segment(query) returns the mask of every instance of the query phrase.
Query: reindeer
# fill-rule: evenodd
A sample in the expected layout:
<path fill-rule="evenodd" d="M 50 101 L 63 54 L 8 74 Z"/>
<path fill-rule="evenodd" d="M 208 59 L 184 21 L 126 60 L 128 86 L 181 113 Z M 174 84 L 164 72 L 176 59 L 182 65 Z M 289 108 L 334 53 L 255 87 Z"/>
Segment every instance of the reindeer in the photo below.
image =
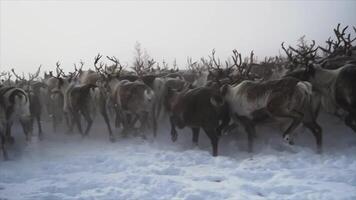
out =
<path fill-rule="evenodd" d="M 5 120 L 1 120 L 3 124 L 5 122 L 5 136 L 3 132 L 2 139 L 2 144 L 5 145 L 5 142 L 10 144 L 14 144 L 14 139 L 11 135 L 11 128 L 16 116 L 18 117 L 21 124 L 24 132 L 26 136 L 26 141 L 30 141 L 32 133 L 32 128 L 30 108 L 30 101 L 28 96 L 23 89 L 10 86 L 4 86 L 0 88 L 0 108 L 1 106 L 3 111 L 2 116 Z"/>
<path fill-rule="evenodd" d="M 60 67 L 60 65 L 59 60 L 56 64 L 56 76 L 54 76 L 52 71 L 49 72 L 49 74 L 45 73 L 45 78 L 44 82 L 47 86 L 47 108 L 49 115 L 52 119 L 53 130 L 56 132 L 59 123 L 62 122 L 63 118 L 65 115 L 63 108 L 64 108 L 64 102 L 65 96 L 64 98 L 65 91 L 67 88 L 69 84 L 65 77 L 65 73 L 63 71 Z M 67 124 L 69 124 L 67 117 L 66 118 Z"/>
<path fill-rule="evenodd" d="M 212 88 L 202 87 L 189 90 L 189 83 L 181 92 L 177 92 L 171 89 L 168 92 L 165 104 L 166 103 L 171 111 L 169 116 L 171 127 L 171 138 L 174 143 L 178 137 L 176 127 L 181 129 L 187 126 L 192 129 L 193 136 L 192 140 L 194 144 L 198 143 L 200 127 L 202 128 L 210 139 L 212 147 L 212 156 L 218 156 L 218 142 L 223 128 L 229 124 L 230 119 L 228 113 L 228 107 L 219 91 Z"/>
<path fill-rule="evenodd" d="M 7 143 L 5 134 L 6 124 L 6 116 L 4 106 L 3 108 L 1 101 L 0 104 L 0 142 L 1 148 L 3 155 L 4 160 L 8 160 L 8 156 L 6 144 Z M 0 87 L 2 87 L 1 85 Z"/>
<path fill-rule="evenodd" d="M 39 67 L 34 75 L 29 74 L 29 78 L 27 80 L 23 77 L 21 77 L 17 74 L 16 73 L 14 69 L 11 70 L 12 72 L 20 83 L 19 86 L 24 89 L 27 94 L 29 98 L 30 108 L 31 118 L 31 122 L 33 125 L 34 119 L 37 121 L 38 133 L 39 139 L 42 140 L 43 138 L 43 134 L 41 122 L 42 109 L 43 101 L 42 103 L 42 98 L 43 94 L 41 89 L 46 88 L 46 85 L 41 82 L 37 81 L 34 80 L 38 77 L 40 72 L 41 66 L 39 66 Z"/>
<path fill-rule="evenodd" d="M 327 111 L 341 117 L 338 113 L 339 108 L 340 109 L 346 112 L 345 124 L 351 128 L 356 132 L 355 109 L 354 110 L 356 104 L 354 87 L 355 83 L 354 78 L 356 74 L 356 59 L 352 57 L 354 51 L 353 50 L 352 42 L 356 40 L 356 39 L 350 39 L 350 34 L 345 38 L 345 32 L 348 27 L 346 26 L 340 33 L 340 23 L 334 31 L 338 41 L 334 41 L 329 38 L 327 42 L 328 48 L 318 47 L 319 48 L 326 53 L 326 57 L 319 60 L 311 60 L 311 62 L 297 63 L 301 66 L 299 70 L 295 70 L 287 75 L 299 78 L 301 80 L 308 81 L 312 83 L 314 89 L 313 90 L 316 96 L 319 96 L 322 107 Z M 344 60 L 345 56 L 350 60 Z"/>
<path fill-rule="evenodd" d="M 244 127 L 248 135 L 248 151 L 252 153 L 253 143 L 253 138 L 255 134 L 255 125 L 254 118 L 258 117 L 258 115 L 262 113 L 274 118 L 280 118 L 291 119 L 292 121 L 288 128 L 284 131 L 283 136 L 284 140 L 290 144 L 294 144 L 293 139 L 293 132 L 301 122 L 309 120 L 311 116 L 306 116 L 309 112 L 309 108 L 312 96 L 312 88 L 310 83 L 289 77 L 278 80 L 268 81 L 260 83 L 252 81 L 246 80 L 234 86 L 226 85 L 221 89 L 224 96 L 229 105 L 232 118 L 235 123 L 240 122 Z M 313 133 L 316 139 L 318 152 L 321 152 L 321 131 L 313 126 L 307 126 Z"/>
<path fill-rule="evenodd" d="M 116 121 L 118 121 L 119 115 L 117 112 L 118 108 L 117 108 L 119 104 L 115 101 L 118 100 L 114 98 L 116 85 L 119 80 L 118 79 L 123 68 L 118 59 L 114 57 L 106 57 L 115 64 L 110 67 L 110 73 L 109 73 L 106 65 L 104 70 L 103 68 L 104 64 L 100 63 L 100 67 L 97 66 L 98 63 L 102 56 L 102 55 L 98 54 L 94 59 L 94 66 L 99 77 L 96 82 L 98 86 L 95 90 L 95 101 L 99 108 L 100 112 L 104 119 L 108 129 L 109 133 L 109 138 L 112 143 L 116 140 L 113 134 L 108 115 L 107 110 L 108 107 L 113 108 L 115 112 Z"/>
<path fill-rule="evenodd" d="M 345 124 L 351 128 L 356 132 L 356 93 L 355 89 L 356 65 L 354 64 L 347 64 L 337 69 L 332 70 L 324 69 L 322 65 L 318 64 L 309 64 L 305 70 L 298 70 L 293 72 L 288 75 L 290 76 L 301 77 L 305 80 L 310 81 L 318 95 L 321 97 L 321 104 L 326 111 L 334 114 L 338 115 L 337 111 L 341 109 L 346 112 Z"/>

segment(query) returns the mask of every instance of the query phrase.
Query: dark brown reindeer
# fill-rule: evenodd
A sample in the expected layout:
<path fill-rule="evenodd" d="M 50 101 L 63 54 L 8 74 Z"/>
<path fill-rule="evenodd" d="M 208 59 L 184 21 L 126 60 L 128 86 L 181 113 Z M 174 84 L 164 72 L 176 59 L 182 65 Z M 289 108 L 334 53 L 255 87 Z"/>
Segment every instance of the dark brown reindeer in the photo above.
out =
<path fill-rule="evenodd" d="M 84 85 L 82 85 L 70 87 L 67 91 L 67 95 L 68 101 L 67 103 L 69 112 L 72 119 L 74 123 L 70 123 L 70 131 L 72 131 L 74 126 L 74 124 L 76 124 L 79 131 L 82 135 L 83 136 L 87 136 L 89 132 L 93 122 L 90 111 L 90 102 L 92 99 L 90 95 L 90 90 L 96 87 L 96 85 L 88 84 Z M 87 126 L 84 132 L 83 132 L 81 124 L 81 114 L 87 122 Z"/>
<path fill-rule="evenodd" d="M 63 75 L 67 78 L 68 85 L 65 90 L 64 95 L 64 104 L 63 109 L 67 115 L 71 118 L 69 125 L 69 131 L 72 132 L 75 124 L 82 136 L 87 136 L 90 130 L 93 123 L 93 120 L 91 116 L 93 98 L 91 94 L 91 90 L 97 87 L 95 84 L 88 83 L 88 84 L 78 84 L 77 78 L 78 78 L 80 73 L 82 72 L 82 68 L 85 63 L 81 62 L 81 67 L 78 69 L 75 64 L 74 67 L 75 71 L 66 76 L 67 75 Z M 81 116 L 83 116 L 87 124 L 85 131 L 83 132 L 81 124 Z"/>
<path fill-rule="evenodd" d="M 171 111 L 170 115 L 171 131 L 171 138 L 174 143 L 178 137 L 176 127 L 180 128 L 189 127 L 192 129 L 193 136 L 192 140 L 196 145 L 198 142 L 200 128 L 203 129 L 209 138 L 212 146 L 212 156 L 218 156 L 218 142 L 223 129 L 227 126 L 230 120 L 228 113 L 228 107 L 219 91 L 212 88 L 202 87 L 189 90 L 189 87 L 185 87 L 187 88 L 180 92 L 176 92 L 173 90 L 169 90 L 166 100 L 166 104 L 169 105 Z M 222 123 L 220 124 L 221 119 Z"/>

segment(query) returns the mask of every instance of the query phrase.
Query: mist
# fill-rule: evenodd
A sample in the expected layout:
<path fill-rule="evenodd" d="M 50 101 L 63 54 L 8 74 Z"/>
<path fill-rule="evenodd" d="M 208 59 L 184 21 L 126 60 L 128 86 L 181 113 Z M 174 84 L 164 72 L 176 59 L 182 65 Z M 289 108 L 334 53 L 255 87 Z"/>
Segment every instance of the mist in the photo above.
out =
<path fill-rule="evenodd" d="M 196 60 L 208 55 L 214 47 L 219 57 L 226 58 L 234 47 L 247 56 L 252 49 L 258 58 L 262 59 L 266 56 L 278 55 L 280 51 L 280 45 L 282 41 L 294 45 L 303 34 L 309 40 L 313 39 L 320 44 L 333 34 L 332 29 L 339 23 L 346 25 L 356 25 L 356 1 L 290 1 L 286 2 L 276 1 L 251 2 L 239 1 L 171 1 L 167 2 L 159 1 L 76 1 L 72 2 L 66 1 L 0 1 L 0 70 L 8 70 L 15 67 L 17 71 L 31 72 L 41 64 L 44 70 L 53 69 L 58 59 L 62 64 L 63 70 L 68 71 L 73 68 L 73 63 L 82 59 L 85 63 L 85 69 L 92 66 L 93 58 L 98 52 L 111 56 L 117 56 L 122 63 L 131 64 L 136 41 L 141 43 L 142 47 L 158 62 L 166 61 L 171 64 L 176 58 L 179 67 L 184 69 L 187 56 Z"/>

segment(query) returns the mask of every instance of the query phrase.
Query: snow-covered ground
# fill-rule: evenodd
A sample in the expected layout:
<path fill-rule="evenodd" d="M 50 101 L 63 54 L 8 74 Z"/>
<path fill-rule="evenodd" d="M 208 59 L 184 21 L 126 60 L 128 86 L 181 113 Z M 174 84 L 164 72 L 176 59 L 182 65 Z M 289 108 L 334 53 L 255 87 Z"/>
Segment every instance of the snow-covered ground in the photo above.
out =
<path fill-rule="evenodd" d="M 264 127 L 258 127 L 258 137 L 255 143 L 255 153 L 249 155 L 246 151 L 246 135 L 242 133 L 225 136 L 219 142 L 219 157 L 212 157 L 210 144 L 205 134 L 201 132 L 199 147 L 194 147 L 191 142 L 191 133 L 187 130 L 180 131 L 177 143 L 171 143 L 168 127 L 162 127 L 156 140 L 150 136 L 146 141 L 140 138 L 119 138 L 116 143 L 109 143 L 105 126 L 94 126 L 88 138 L 81 138 L 78 134 L 68 135 L 61 133 L 47 133 L 45 140 L 40 142 L 33 141 L 30 145 L 25 145 L 24 136 L 18 127 L 14 129 L 16 141 L 15 145 L 9 149 L 11 160 L 5 162 L 0 159 L 0 199 L 35 199 L 138 199 L 142 200 L 169 199 L 205 200 L 214 199 L 295 199 L 299 200 L 304 199 L 356 199 L 356 134 L 347 128 L 337 119 L 323 116 L 324 140 L 324 151 L 322 155 L 315 154 L 315 145 L 314 138 L 311 133 L 299 127 L 295 146 L 291 147 L 283 143 L 279 132 L 275 129 Z M 51 130 L 47 124 L 45 130 Z"/>

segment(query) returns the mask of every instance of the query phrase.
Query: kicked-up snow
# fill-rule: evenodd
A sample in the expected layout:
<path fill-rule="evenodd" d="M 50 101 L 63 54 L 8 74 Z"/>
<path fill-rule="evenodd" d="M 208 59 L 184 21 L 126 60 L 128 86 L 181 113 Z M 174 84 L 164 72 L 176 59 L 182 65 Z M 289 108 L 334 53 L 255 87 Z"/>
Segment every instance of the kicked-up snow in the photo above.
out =
<path fill-rule="evenodd" d="M 315 154 L 315 140 L 311 133 L 302 127 L 297 130 L 296 145 L 292 146 L 283 143 L 280 131 L 276 128 L 258 127 L 254 153 L 250 154 L 246 152 L 247 147 L 246 134 L 240 131 L 235 134 L 224 136 L 219 142 L 219 157 L 212 157 L 210 144 L 205 134 L 201 132 L 198 148 L 192 145 L 190 130 L 180 130 L 177 143 L 170 142 L 169 126 L 161 127 L 158 138 L 153 139 L 149 131 L 146 140 L 139 137 L 118 138 L 115 143 L 109 142 L 105 126 L 94 126 L 88 138 L 82 138 L 78 134 L 52 133 L 49 124 L 45 125 L 46 135 L 45 141 L 34 141 L 26 146 L 22 132 L 19 128 L 14 127 L 15 145 L 9 148 L 10 161 L 0 161 L 0 199 L 18 200 L 25 199 L 62 199 L 66 200 L 77 199 L 124 199 L 155 200 L 161 199 L 214 200 L 229 199 L 233 200 L 262 199 L 323 199 L 348 200 L 356 199 L 356 135 L 335 117 L 324 116 L 318 121 L 323 121 L 322 126 L 324 130 L 324 151 L 322 155 Z"/>

